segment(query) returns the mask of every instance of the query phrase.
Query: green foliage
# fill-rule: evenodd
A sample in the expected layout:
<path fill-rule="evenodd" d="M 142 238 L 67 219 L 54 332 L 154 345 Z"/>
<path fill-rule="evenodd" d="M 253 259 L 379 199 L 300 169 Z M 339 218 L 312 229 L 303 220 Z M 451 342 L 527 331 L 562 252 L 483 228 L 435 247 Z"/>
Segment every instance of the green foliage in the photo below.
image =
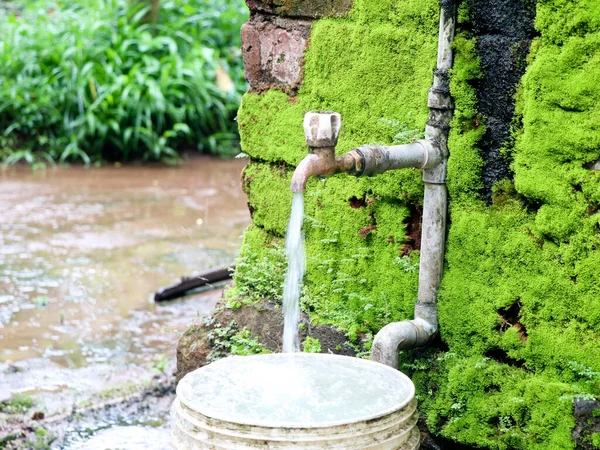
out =
<path fill-rule="evenodd" d="M 87 164 L 93 161 L 142 159 L 175 161 L 181 148 L 196 148 L 202 151 L 232 153 L 237 137 L 233 120 L 244 85 L 239 48 L 239 27 L 247 16 L 242 1 L 166 0 L 161 2 L 160 22 L 153 26 L 142 20 L 147 12 L 139 3 L 125 0 L 79 1 L 69 0 L 58 3 L 48 0 L 29 2 L 19 16 L 0 14 L 3 38 L 0 48 L 0 156 L 7 164 L 22 160 L 31 164 L 37 161 L 82 161 Z"/>
<path fill-rule="evenodd" d="M 55 437 L 47 432 L 44 428 L 38 428 L 35 433 L 35 440 L 32 444 L 32 450 L 50 450 L 51 448 L 50 444 L 55 440 Z"/>
<path fill-rule="evenodd" d="M 281 303 L 283 292 L 283 285 L 287 263 L 284 248 L 279 239 L 267 235 L 261 230 L 252 226 L 244 233 L 244 243 L 237 261 L 234 276 L 235 286 L 227 291 L 226 296 L 229 305 L 239 308 L 242 302 L 247 303 L 254 303 L 266 299 Z"/>
<path fill-rule="evenodd" d="M 411 211 L 401 203 L 391 199 L 392 189 L 384 190 L 385 176 L 378 180 L 382 187 L 376 194 L 367 194 L 363 178 L 332 177 L 325 182 L 311 180 L 305 199 L 305 217 L 304 230 L 306 235 L 307 267 L 302 302 L 303 309 L 310 314 L 312 324 L 329 323 L 348 331 L 354 341 L 362 333 L 378 329 L 391 320 L 400 320 L 412 313 L 416 292 L 418 272 L 418 250 L 401 257 L 401 250 L 406 243 L 405 230 Z M 274 236 L 284 236 L 291 205 L 289 189 L 290 172 L 262 163 L 251 163 L 245 172 L 246 188 L 250 205 L 254 210 L 253 225 L 246 233 L 235 275 L 236 288 L 230 292 L 229 300 L 258 301 L 266 297 L 280 302 L 286 263 L 280 238 Z M 364 206 L 351 207 L 351 198 L 363 199 Z M 361 230 L 369 229 L 375 222 L 378 227 L 362 237 Z"/>
<path fill-rule="evenodd" d="M 555 380 L 552 376 L 537 375 L 481 356 L 463 357 L 451 352 L 444 353 L 431 349 L 419 354 L 419 365 L 415 365 L 410 355 L 406 355 L 402 369 L 407 371 L 416 385 L 421 410 L 426 411 L 428 427 L 434 432 L 442 434 L 451 439 L 478 447 L 500 450 L 534 449 L 539 450 L 567 450 L 575 447 L 569 434 L 575 423 L 571 413 L 571 401 L 576 391 L 572 385 Z"/>
<path fill-rule="evenodd" d="M 16 414 L 23 413 L 29 410 L 34 404 L 33 399 L 28 396 L 20 394 L 14 394 L 11 399 L 0 403 L 0 413 L 12 414 Z"/>
<path fill-rule="evenodd" d="M 310 353 L 321 353 L 322 351 L 322 347 L 320 342 L 318 339 L 308 336 L 307 336 L 302 343 L 302 346 L 303 352 Z"/>
<path fill-rule="evenodd" d="M 254 339 L 248 329 L 239 330 L 237 323 L 234 320 L 223 326 L 216 325 L 209 333 L 208 338 L 212 349 L 207 358 L 208 361 L 214 361 L 229 355 L 247 356 L 257 354 L 267 354 L 271 352 Z"/>
<path fill-rule="evenodd" d="M 424 138 L 425 134 L 424 130 L 418 129 L 411 129 L 405 124 L 397 120 L 392 120 L 385 118 L 380 118 L 377 123 L 387 129 L 389 133 L 389 138 L 385 140 L 391 145 L 399 145 L 411 143 Z"/>
<path fill-rule="evenodd" d="M 594 448 L 600 448 L 600 433 L 596 433 L 593 433 L 591 437 L 591 442 Z"/>
<path fill-rule="evenodd" d="M 152 364 L 152 368 L 160 372 L 164 372 L 167 367 L 167 365 L 169 361 L 168 357 L 164 354 L 160 354 L 156 355 Z"/>

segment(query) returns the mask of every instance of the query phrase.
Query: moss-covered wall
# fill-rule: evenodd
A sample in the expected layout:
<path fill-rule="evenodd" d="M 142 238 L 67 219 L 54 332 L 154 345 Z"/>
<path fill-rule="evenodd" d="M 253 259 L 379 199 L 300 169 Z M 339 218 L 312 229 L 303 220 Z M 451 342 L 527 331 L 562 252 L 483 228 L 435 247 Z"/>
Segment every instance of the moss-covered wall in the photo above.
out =
<path fill-rule="evenodd" d="M 462 3 L 452 83 L 456 112 L 451 131 L 448 183 L 451 201 L 445 275 L 439 301 L 441 342 L 434 348 L 403 354 L 403 367 L 416 381 L 421 410 L 431 431 L 457 441 L 491 449 L 573 449 L 573 398 L 591 399 L 600 394 L 600 172 L 588 169 L 600 156 L 600 4 L 595 0 L 537 0 L 535 25 L 538 34 L 526 61 L 515 57 L 514 64 L 527 64 L 526 73 L 516 92 L 516 112 L 511 121 L 512 134 L 502 149 L 502 161 L 510 169 L 507 178 L 494 184 L 491 205 L 484 189 L 486 118 L 480 109 L 482 78 L 477 31 L 473 24 L 473 1 Z M 313 23 L 299 88 L 247 93 L 238 117 L 243 149 L 252 158 L 243 179 L 253 217 L 239 260 L 235 288 L 228 293 L 231 301 L 251 302 L 266 297 L 278 299 L 285 266 L 281 245 L 291 205 L 289 182 L 294 167 L 307 152 L 301 127 L 304 112 L 328 108 L 342 113 L 343 124 L 338 153 L 364 143 L 388 144 L 414 138 L 424 127 L 427 116 L 426 101 L 436 57 L 438 9 L 437 0 L 357 0 L 346 16 L 320 18 Z M 422 187 L 418 171 L 404 170 L 365 180 L 342 176 L 310 181 L 306 194 L 305 225 L 308 264 L 302 303 L 312 322 L 332 324 L 348 332 L 350 342 L 369 345 L 369 336 L 388 322 L 411 318 L 417 287 L 419 226 Z M 497 6 L 512 1 L 486 2 Z M 589 445 L 600 440 L 588 435 Z M 534 2 L 523 0 L 530 9 Z"/>
<path fill-rule="evenodd" d="M 598 110 L 600 70 L 600 5 L 596 2 L 538 0 L 536 26 L 540 36 L 533 41 L 527 69 L 518 93 L 514 148 L 504 154 L 514 174 L 514 185 L 509 179 L 495 185 L 492 205 L 486 206 L 481 191 L 481 135 L 485 118 L 478 118 L 473 86 L 479 75 L 472 61 L 476 60 L 474 43 L 463 34 L 457 43 L 459 53 L 453 83 L 458 109 L 452 133 L 450 175 L 451 217 L 446 258 L 447 263 L 440 300 L 441 336 L 450 351 L 428 355 L 427 371 L 417 370 L 414 375 L 420 384 L 423 405 L 431 429 L 459 441 L 496 448 L 574 449 L 570 434 L 576 422 L 572 415 L 573 397 L 590 398 L 599 394 L 600 350 L 600 233 L 598 207 L 600 203 L 600 174 L 585 167 L 600 157 L 600 115 Z M 423 395 L 434 388 L 435 396 Z"/>
<path fill-rule="evenodd" d="M 307 153 L 302 126 L 304 112 L 328 108 L 342 113 L 343 124 L 338 147 L 339 154 L 365 143 L 389 143 L 411 139 L 424 129 L 427 113 L 426 101 L 436 57 L 438 6 L 436 0 L 357 0 L 352 10 L 343 18 L 322 18 L 314 23 L 304 65 L 304 82 L 297 93 L 289 95 L 279 90 L 246 94 L 238 117 L 243 149 L 253 160 L 243 175 L 253 217 L 253 224 L 246 234 L 246 245 L 241 254 L 261 260 L 284 234 L 291 206 L 290 178 L 294 167 Z M 407 318 L 412 312 L 417 285 L 418 251 L 411 251 L 415 246 L 415 239 L 407 238 L 407 227 L 418 238 L 418 213 L 422 199 L 422 188 L 419 171 L 406 170 L 369 179 L 344 176 L 333 177 L 324 181 L 313 179 L 309 182 L 305 200 L 305 228 L 308 259 L 303 304 L 313 323 L 330 323 L 350 332 L 352 337 L 376 331 L 389 321 Z M 238 288 L 244 289 L 249 277 L 237 276 Z M 259 275 L 252 269 L 247 272 L 253 280 Z M 256 299 L 262 294 L 251 287 Z"/>

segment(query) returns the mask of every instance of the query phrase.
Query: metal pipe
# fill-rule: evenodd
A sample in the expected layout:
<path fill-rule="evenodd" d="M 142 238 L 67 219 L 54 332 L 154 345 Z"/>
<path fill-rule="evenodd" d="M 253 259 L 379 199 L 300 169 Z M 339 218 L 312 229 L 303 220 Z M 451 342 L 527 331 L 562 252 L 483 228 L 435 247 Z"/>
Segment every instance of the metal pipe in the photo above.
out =
<path fill-rule="evenodd" d="M 455 6 L 453 0 L 442 0 L 441 4 L 437 66 L 434 75 L 433 85 L 429 92 L 428 101 L 430 112 L 426 128 L 426 136 L 441 155 L 441 161 L 436 165 L 425 168 L 423 172 L 424 194 L 418 294 L 413 320 L 388 324 L 379 331 L 374 339 L 371 354 L 372 360 L 398 368 L 398 351 L 405 349 L 409 349 L 425 345 L 435 336 L 438 330 L 437 295 L 442 280 L 448 199 L 446 184 L 446 170 L 448 154 L 447 142 L 453 111 L 453 104 L 449 87 L 449 72 L 453 64 L 452 43 L 455 31 Z"/>
<path fill-rule="evenodd" d="M 337 173 L 341 173 L 356 174 L 360 163 L 357 153 L 350 152 L 345 155 L 335 157 L 335 148 L 331 147 L 318 148 L 312 148 L 310 153 L 297 166 L 292 177 L 291 186 L 291 191 L 295 193 L 298 192 L 305 192 L 308 179 L 313 176 L 327 177 Z"/>
<path fill-rule="evenodd" d="M 362 175 L 371 176 L 383 173 L 389 170 L 393 170 L 405 168 L 420 168 L 422 169 L 437 166 L 442 160 L 443 156 L 435 146 L 429 140 L 422 140 L 409 144 L 385 147 L 364 145 L 351 151 L 349 154 L 356 153 L 359 160 L 356 175 Z"/>
<path fill-rule="evenodd" d="M 422 140 L 409 144 L 389 147 L 365 145 L 354 149 L 343 155 L 335 157 L 335 147 L 316 147 L 310 148 L 311 152 L 299 163 L 292 177 L 291 188 L 292 192 L 304 192 L 309 177 L 314 176 L 326 177 L 338 173 L 345 173 L 357 176 L 371 176 L 393 170 L 404 168 L 419 168 L 423 169 L 437 166 L 443 159 L 443 154 L 428 140 Z M 313 143 L 318 141 L 313 139 Z"/>
<path fill-rule="evenodd" d="M 307 182 L 310 177 L 315 176 L 326 177 L 340 172 L 355 173 L 357 169 L 358 157 L 356 153 L 350 152 L 346 155 L 335 157 L 335 151 L 341 127 L 341 116 L 337 113 L 328 111 L 305 113 L 304 122 L 304 129 L 306 141 L 309 148 L 309 153 L 298 165 L 292 177 L 291 186 L 291 192 L 305 192 Z"/>

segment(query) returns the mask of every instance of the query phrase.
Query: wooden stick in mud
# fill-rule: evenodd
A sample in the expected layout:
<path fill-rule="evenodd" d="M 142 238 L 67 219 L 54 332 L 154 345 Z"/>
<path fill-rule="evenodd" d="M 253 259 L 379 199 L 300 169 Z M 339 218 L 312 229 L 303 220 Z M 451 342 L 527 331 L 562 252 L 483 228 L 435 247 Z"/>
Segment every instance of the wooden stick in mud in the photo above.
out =
<path fill-rule="evenodd" d="M 155 302 L 159 302 L 176 299 L 186 295 L 187 292 L 197 288 L 206 286 L 210 287 L 214 283 L 227 280 L 231 278 L 236 266 L 233 265 L 229 265 L 231 266 L 215 268 L 196 276 L 182 278 L 181 282 L 166 287 L 159 290 L 155 293 L 154 300 Z"/>

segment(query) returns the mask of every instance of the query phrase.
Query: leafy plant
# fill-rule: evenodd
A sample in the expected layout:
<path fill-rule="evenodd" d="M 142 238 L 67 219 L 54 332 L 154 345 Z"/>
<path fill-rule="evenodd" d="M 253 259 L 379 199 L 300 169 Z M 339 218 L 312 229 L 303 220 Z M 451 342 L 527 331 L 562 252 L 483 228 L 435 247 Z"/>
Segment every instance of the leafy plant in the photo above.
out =
<path fill-rule="evenodd" d="M 568 363 L 568 367 L 579 380 L 583 380 L 587 384 L 591 386 L 595 393 L 600 393 L 600 372 L 596 371 L 589 367 L 585 365 L 575 361 L 571 361 Z"/>
<path fill-rule="evenodd" d="M 321 342 L 317 339 L 309 336 L 304 339 L 303 344 L 303 351 L 309 353 L 321 353 L 322 349 Z"/>
<path fill-rule="evenodd" d="M 376 122 L 388 136 L 391 144 L 394 145 L 399 145 L 411 143 L 419 139 L 423 139 L 426 135 L 422 130 L 409 128 L 406 124 L 399 121 L 385 118 L 381 118 Z"/>
<path fill-rule="evenodd" d="M 16 414 L 23 413 L 30 409 L 34 404 L 34 403 L 31 397 L 21 394 L 14 394 L 12 398 L 4 402 L 0 403 L 0 412 L 8 414 Z"/>
<path fill-rule="evenodd" d="M 207 358 L 210 361 L 214 361 L 229 355 L 246 356 L 256 354 L 272 353 L 251 336 L 251 332 L 247 329 L 239 330 L 237 323 L 232 321 L 225 326 L 216 325 L 207 336 L 211 345 L 212 349 Z"/>
<path fill-rule="evenodd" d="M 58 2 L 37 0 L 26 4 L 19 15 L 0 12 L 3 39 L 0 43 L 0 158 L 7 164 L 24 161 L 30 164 L 41 160 L 49 162 L 116 160 L 138 159 L 176 161 L 180 149 L 193 148 L 202 151 L 235 155 L 238 138 L 234 117 L 245 86 L 240 55 L 239 29 L 248 14 L 242 0 L 165 0 L 161 2 L 160 22 L 152 25 L 143 19 L 149 11 L 143 4 L 121 0 L 65 0 Z"/>
<path fill-rule="evenodd" d="M 226 295 L 230 305 L 235 308 L 236 304 L 240 299 L 244 302 L 251 303 L 266 299 L 281 303 L 282 299 L 285 274 L 287 267 L 287 260 L 284 249 L 280 243 L 274 241 L 270 246 L 262 249 L 260 254 L 254 252 L 249 249 L 241 253 L 236 264 L 235 278 L 235 288 L 229 290 Z"/>
<path fill-rule="evenodd" d="M 163 355 L 162 353 L 155 356 L 152 366 L 153 369 L 158 371 L 161 372 L 165 372 L 167 365 L 169 361 L 168 357 L 164 354 Z"/>

